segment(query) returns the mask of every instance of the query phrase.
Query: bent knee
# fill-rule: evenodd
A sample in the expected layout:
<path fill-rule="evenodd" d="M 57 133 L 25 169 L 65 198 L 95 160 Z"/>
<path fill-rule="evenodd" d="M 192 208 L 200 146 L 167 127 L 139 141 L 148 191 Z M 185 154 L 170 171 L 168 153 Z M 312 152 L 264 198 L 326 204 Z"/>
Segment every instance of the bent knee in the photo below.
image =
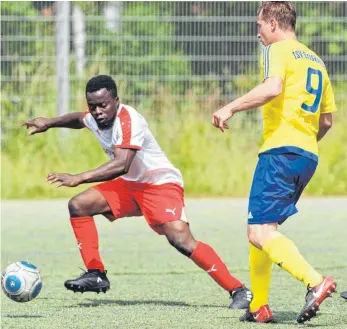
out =
<path fill-rule="evenodd" d="M 262 239 L 260 235 L 255 233 L 248 233 L 248 241 L 253 245 L 259 248 L 263 247 L 262 246 Z"/>
<path fill-rule="evenodd" d="M 248 239 L 251 244 L 260 249 L 262 249 L 262 246 L 266 239 L 267 232 L 265 231 L 263 226 L 259 227 L 255 226 L 250 226 L 249 225 L 247 235 L 248 233 Z"/>
<path fill-rule="evenodd" d="M 194 251 L 196 247 L 197 242 L 195 240 L 189 241 L 175 240 L 169 240 L 168 238 L 169 243 L 177 250 L 184 255 L 188 257 L 190 257 Z"/>
<path fill-rule="evenodd" d="M 272 238 L 278 234 L 280 234 L 272 227 L 262 227 L 264 228 L 259 230 L 255 229 L 248 230 L 248 238 L 249 242 L 255 246 L 261 250 L 266 241 Z"/>
<path fill-rule="evenodd" d="M 88 207 L 86 207 L 86 203 L 83 197 L 79 196 L 75 196 L 68 202 L 68 206 L 69 212 L 71 217 L 81 217 L 88 216 L 92 215 L 88 212 Z"/>
<path fill-rule="evenodd" d="M 69 211 L 71 217 L 79 217 L 92 216 L 100 214 L 107 213 L 111 212 L 111 209 L 102 194 L 95 189 L 91 188 L 77 195 L 70 200 L 68 204 Z"/>
<path fill-rule="evenodd" d="M 170 230 L 170 232 L 166 232 L 166 236 L 170 244 L 183 254 L 187 256 L 190 256 L 196 247 L 197 242 L 191 234 L 189 230 L 181 228 L 177 228 L 173 230 Z"/>
<path fill-rule="evenodd" d="M 181 240 L 185 236 L 189 235 L 188 228 L 187 228 L 185 223 L 182 225 L 178 225 L 171 227 L 168 233 L 169 236 L 178 237 L 176 238 L 181 238 Z"/>

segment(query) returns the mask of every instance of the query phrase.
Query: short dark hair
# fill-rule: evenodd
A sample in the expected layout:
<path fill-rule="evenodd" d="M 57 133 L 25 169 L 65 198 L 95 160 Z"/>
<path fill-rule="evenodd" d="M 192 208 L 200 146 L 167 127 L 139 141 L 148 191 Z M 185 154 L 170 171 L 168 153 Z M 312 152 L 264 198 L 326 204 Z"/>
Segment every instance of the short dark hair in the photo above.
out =
<path fill-rule="evenodd" d="M 276 19 L 278 23 L 280 28 L 284 30 L 290 29 L 295 30 L 296 20 L 296 10 L 294 4 L 290 1 L 266 1 L 261 3 L 257 12 L 258 16 L 261 14 L 263 21 L 267 22 L 271 19 Z"/>
<path fill-rule="evenodd" d="M 99 76 L 95 76 L 88 81 L 86 87 L 86 93 L 90 93 L 95 92 L 104 88 L 110 92 L 115 99 L 117 96 L 117 87 L 115 81 L 110 76 L 106 75 L 97 75 Z"/>

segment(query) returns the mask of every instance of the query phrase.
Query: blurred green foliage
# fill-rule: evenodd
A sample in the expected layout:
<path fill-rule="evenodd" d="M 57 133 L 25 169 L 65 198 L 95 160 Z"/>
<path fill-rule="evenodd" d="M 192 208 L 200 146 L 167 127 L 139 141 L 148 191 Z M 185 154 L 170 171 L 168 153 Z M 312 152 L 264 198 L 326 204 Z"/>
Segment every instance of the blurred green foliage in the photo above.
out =
<path fill-rule="evenodd" d="M 87 35 L 110 36 L 109 41 L 99 41 L 87 42 L 86 54 L 87 58 L 85 79 L 71 79 L 71 110 L 83 110 L 85 105 L 84 90 L 86 79 L 95 74 L 104 73 L 113 75 L 117 81 L 121 101 L 135 107 L 146 116 L 155 135 L 168 156 L 184 175 L 187 195 L 247 196 L 257 158 L 256 154 L 261 142 L 261 128 L 258 111 L 250 111 L 233 118 L 231 131 L 222 135 L 210 125 L 211 112 L 230 101 L 230 94 L 235 96 L 253 87 L 258 80 L 257 66 L 242 61 L 242 56 L 249 54 L 258 55 L 259 47 L 256 42 L 249 42 L 245 45 L 242 41 L 213 42 L 205 49 L 199 41 L 160 41 L 163 36 L 184 36 L 187 32 L 196 37 L 209 36 L 218 40 L 218 36 L 239 35 L 255 35 L 256 27 L 255 22 L 203 22 L 203 16 L 254 16 L 259 2 L 224 2 L 217 6 L 215 2 L 126 2 L 122 3 L 122 18 L 152 16 L 159 18 L 150 22 L 123 19 L 120 32 L 111 31 L 102 20 L 86 20 Z M 37 42 L 8 42 L 2 39 L 1 56 L 19 60 L 1 60 L 2 75 L 11 78 L 2 83 L 2 198 L 26 198 L 70 196 L 85 188 L 69 189 L 55 189 L 43 182 L 47 173 L 53 171 L 77 173 L 98 166 L 107 159 L 89 131 L 73 131 L 63 134 L 56 130 L 49 131 L 45 134 L 27 138 L 20 123 L 32 116 L 54 116 L 56 112 L 55 51 L 54 37 L 41 43 L 42 36 L 54 36 L 55 23 L 53 18 L 37 21 L 29 18 L 40 14 L 29 2 L 14 2 L 6 1 L 1 3 L 1 14 L 7 16 L 19 15 L 29 17 L 21 22 L 1 20 L 2 35 L 25 36 L 37 38 Z M 316 6 L 310 2 L 296 3 L 299 15 L 297 30 L 301 40 L 319 54 L 345 57 L 347 45 L 345 33 L 347 25 L 341 18 L 346 12 L 346 2 L 323 2 Z M 344 113 L 346 83 L 341 79 L 334 85 L 340 111 L 333 129 L 321 144 L 321 159 L 317 173 L 307 189 L 307 193 L 315 195 L 347 193 L 347 135 L 345 127 L 346 117 Z M 201 61 L 189 60 L 191 55 L 240 56 L 240 61 L 222 61 L 203 65 Z M 102 15 L 103 2 L 72 2 L 80 6 L 85 14 L 92 16 Z M 347 73 L 346 61 L 327 61 L 328 71 L 337 78 Z M 135 62 L 105 60 L 107 55 L 143 56 Z M 52 56 L 52 61 L 20 61 L 20 56 Z M 159 80 L 159 76 L 177 77 L 182 76 L 197 77 L 191 81 Z M 192 20 L 173 23 L 162 18 L 174 16 L 190 16 Z M 169 56 L 167 61 L 145 60 L 146 56 Z M 139 35 L 146 36 L 158 41 L 138 41 L 135 37 Z M 302 17 L 319 17 L 319 22 L 315 23 Z M 324 19 L 328 17 L 336 17 L 337 22 L 332 24 Z M 71 75 L 75 76 L 73 56 L 71 62 Z M 235 77 L 231 81 L 222 77 L 231 74 Z M 93 62 L 88 59 L 94 55 L 98 60 Z M 137 100 L 136 95 L 145 95 Z M 205 82 L 202 76 L 210 78 Z"/>
<path fill-rule="evenodd" d="M 170 96 L 163 91 L 152 98 L 148 98 L 144 103 L 140 103 L 137 109 L 146 117 L 153 132 L 162 148 L 170 159 L 183 173 L 185 184 L 186 196 L 247 196 L 257 159 L 257 152 L 261 143 L 261 125 L 246 121 L 242 114 L 237 115 L 230 121 L 231 129 L 223 134 L 210 125 L 211 113 L 200 111 L 201 105 L 199 101 L 188 96 L 180 102 L 171 103 Z M 69 197 L 87 188 L 83 186 L 74 189 L 62 188 L 57 189 L 45 183 L 47 173 L 56 171 L 61 172 L 77 173 L 89 170 L 102 164 L 108 159 L 93 136 L 87 129 L 67 131 L 63 134 L 61 129 L 53 129 L 43 134 L 27 137 L 25 129 L 18 125 L 31 115 L 24 111 L 18 113 L 15 119 L 16 127 L 6 134 L 2 152 L 2 198 L 22 198 Z M 328 195 L 347 194 L 347 131 L 345 127 L 346 119 L 343 111 L 337 114 L 333 128 L 320 144 L 320 160 L 317 172 L 305 192 L 311 195 Z M 54 109 L 50 111 L 40 104 L 36 109 L 41 115 L 54 116 Z M 218 100 L 212 97 L 203 105 L 213 110 L 217 108 Z M 7 102 L 2 109 L 6 112 L 10 112 L 11 105 Z M 53 93 L 54 89 L 47 88 L 47 93 Z M 159 118 L 153 108 L 160 110 Z M 341 110 L 343 104 L 337 104 Z M 31 106 L 28 100 L 27 107 Z"/>

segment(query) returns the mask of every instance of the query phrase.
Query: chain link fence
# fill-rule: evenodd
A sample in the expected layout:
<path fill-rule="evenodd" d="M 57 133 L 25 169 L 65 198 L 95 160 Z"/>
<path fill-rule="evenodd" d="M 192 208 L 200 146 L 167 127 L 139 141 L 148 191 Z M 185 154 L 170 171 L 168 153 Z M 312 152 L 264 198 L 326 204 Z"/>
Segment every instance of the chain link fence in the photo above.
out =
<path fill-rule="evenodd" d="M 155 104 L 155 98 L 164 98 L 174 103 L 195 99 L 202 108 L 212 98 L 216 105 L 228 102 L 253 86 L 259 79 L 258 66 L 260 46 L 256 38 L 256 13 L 259 2 L 165 2 L 123 2 L 119 1 L 105 2 L 68 2 L 67 25 L 63 31 L 58 26 L 62 23 L 59 19 L 59 5 L 54 1 L 26 1 L 20 2 L 2 1 L 1 6 L 1 71 L 2 113 L 3 119 L 13 118 L 18 113 L 28 110 L 30 115 L 37 115 L 36 110 L 39 106 L 60 113 L 64 95 L 59 95 L 59 83 L 69 87 L 67 111 L 82 110 L 84 106 L 84 87 L 88 79 L 95 74 L 108 74 L 113 76 L 118 84 L 121 101 L 137 107 L 144 107 Z M 299 39 L 319 54 L 326 64 L 335 88 L 336 98 L 340 106 L 346 104 L 347 52 L 347 2 L 342 1 L 328 2 L 296 2 L 298 15 L 297 32 Z M 67 77 L 62 76 L 66 62 L 68 71 Z M 63 44 L 69 45 L 64 55 Z"/>

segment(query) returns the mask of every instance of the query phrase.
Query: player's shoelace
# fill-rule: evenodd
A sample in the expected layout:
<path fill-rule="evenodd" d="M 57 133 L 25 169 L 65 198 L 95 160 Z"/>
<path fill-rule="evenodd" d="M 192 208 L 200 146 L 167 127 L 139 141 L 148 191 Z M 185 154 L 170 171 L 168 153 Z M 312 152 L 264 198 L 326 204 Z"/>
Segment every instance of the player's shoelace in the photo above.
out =
<path fill-rule="evenodd" d="M 107 271 L 106 269 L 104 272 L 102 272 L 98 270 L 86 270 L 80 267 L 78 268 L 82 270 L 82 272 L 79 278 L 81 278 L 86 276 L 95 272 L 98 272 L 105 275 L 106 277 Z"/>
<path fill-rule="evenodd" d="M 307 292 L 305 297 L 305 301 L 307 302 L 310 294 L 311 293 L 313 292 L 313 288 L 310 288 L 308 284 L 307 287 Z"/>
<path fill-rule="evenodd" d="M 88 273 L 88 269 L 87 271 L 84 269 L 80 267 L 78 268 L 82 270 L 82 274 L 81 272 L 80 276 L 81 277 Z"/>

